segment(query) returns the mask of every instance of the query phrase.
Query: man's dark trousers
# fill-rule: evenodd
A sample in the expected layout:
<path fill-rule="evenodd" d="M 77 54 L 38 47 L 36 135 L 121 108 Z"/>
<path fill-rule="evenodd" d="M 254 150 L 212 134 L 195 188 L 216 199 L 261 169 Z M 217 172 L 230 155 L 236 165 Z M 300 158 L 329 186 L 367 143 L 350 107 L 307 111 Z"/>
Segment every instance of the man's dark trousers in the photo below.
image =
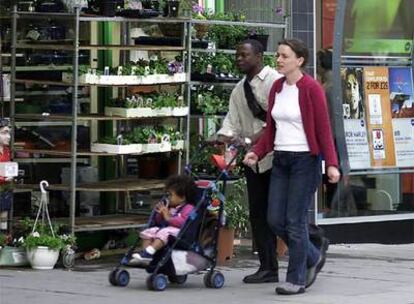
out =
<path fill-rule="evenodd" d="M 265 270 L 274 271 L 277 273 L 278 267 L 276 252 L 276 237 L 270 229 L 267 222 L 268 202 L 268 198 L 271 169 L 263 173 L 256 173 L 249 167 L 245 166 L 245 174 L 247 185 L 249 208 L 252 237 L 258 252 L 260 264 L 259 271 Z"/>

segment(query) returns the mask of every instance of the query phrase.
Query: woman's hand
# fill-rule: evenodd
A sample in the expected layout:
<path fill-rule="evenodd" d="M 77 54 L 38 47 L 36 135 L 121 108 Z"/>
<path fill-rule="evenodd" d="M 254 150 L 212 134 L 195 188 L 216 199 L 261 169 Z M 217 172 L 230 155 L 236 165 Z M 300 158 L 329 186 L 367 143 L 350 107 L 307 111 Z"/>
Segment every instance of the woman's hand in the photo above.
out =
<path fill-rule="evenodd" d="M 248 152 L 245 156 L 243 160 L 243 163 L 248 166 L 253 166 L 257 164 L 258 160 L 258 156 L 253 152 Z"/>
<path fill-rule="evenodd" d="M 328 181 L 331 183 L 337 183 L 339 180 L 341 175 L 337 167 L 333 166 L 329 166 L 327 169 L 327 173 L 326 173 L 328 177 Z"/>

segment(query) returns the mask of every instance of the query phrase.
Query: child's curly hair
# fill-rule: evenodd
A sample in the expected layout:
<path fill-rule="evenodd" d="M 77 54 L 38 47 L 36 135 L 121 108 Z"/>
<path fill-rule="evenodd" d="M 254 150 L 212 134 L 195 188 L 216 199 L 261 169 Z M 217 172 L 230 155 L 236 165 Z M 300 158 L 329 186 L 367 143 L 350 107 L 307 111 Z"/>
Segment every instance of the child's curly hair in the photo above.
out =
<path fill-rule="evenodd" d="M 197 187 L 194 181 L 190 176 L 186 175 L 174 175 L 169 177 L 166 181 L 165 185 L 167 190 L 173 191 L 178 195 L 184 197 L 185 197 L 186 203 L 193 204 L 194 206 L 195 202 L 197 193 Z"/>

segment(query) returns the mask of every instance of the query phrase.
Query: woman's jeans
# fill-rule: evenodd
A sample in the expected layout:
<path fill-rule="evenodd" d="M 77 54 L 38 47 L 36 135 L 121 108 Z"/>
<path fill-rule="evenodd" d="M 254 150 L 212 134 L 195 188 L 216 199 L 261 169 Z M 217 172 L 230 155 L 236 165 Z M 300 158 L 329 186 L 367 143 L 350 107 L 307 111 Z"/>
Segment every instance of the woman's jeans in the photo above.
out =
<path fill-rule="evenodd" d="M 320 251 L 309 241 L 308 226 L 308 209 L 313 200 L 315 192 L 321 181 L 321 162 L 319 157 L 311 155 L 309 152 L 299 152 L 275 151 L 274 156 L 269 195 L 268 216 L 267 220 L 273 232 L 285 241 L 289 249 L 289 262 L 286 281 L 295 284 L 304 286 L 306 282 L 306 274 L 307 268 L 316 264 L 320 255 Z"/>

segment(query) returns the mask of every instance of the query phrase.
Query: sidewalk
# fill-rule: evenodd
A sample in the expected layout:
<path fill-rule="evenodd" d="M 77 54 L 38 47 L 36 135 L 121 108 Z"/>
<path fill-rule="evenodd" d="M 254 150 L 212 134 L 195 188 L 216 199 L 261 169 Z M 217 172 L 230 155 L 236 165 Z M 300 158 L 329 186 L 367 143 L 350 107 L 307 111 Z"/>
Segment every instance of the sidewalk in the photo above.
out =
<path fill-rule="evenodd" d="M 327 262 L 314 285 L 304 294 L 295 296 L 282 296 L 274 294 L 275 284 L 242 284 L 243 276 L 255 271 L 258 263 L 255 257 L 243 246 L 239 248 L 237 257 L 224 267 L 219 267 L 227 279 L 223 289 L 208 289 L 204 287 L 202 274 L 189 275 L 187 283 L 181 286 L 170 286 L 163 292 L 147 291 L 145 284 L 147 274 L 142 270 L 131 269 L 131 283 L 125 288 L 112 287 L 108 282 L 108 274 L 116 259 L 105 259 L 78 264 L 74 270 L 56 269 L 52 271 L 36 271 L 29 269 L 0 269 L 0 304 L 21 304 L 25 303 L 62 304 L 75 303 L 84 304 L 97 303 L 101 304 L 112 303 L 167 303 L 171 304 L 216 303 L 235 303 L 248 304 L 255 303 L 352 304 L 414 304 L 414 244 L 400 245 L 357 244 L 353 245 L 333 245 L 329 248 Z M 280 263 L 280 278 L 284 280 L 287 262 L 284 257 Z"/>

